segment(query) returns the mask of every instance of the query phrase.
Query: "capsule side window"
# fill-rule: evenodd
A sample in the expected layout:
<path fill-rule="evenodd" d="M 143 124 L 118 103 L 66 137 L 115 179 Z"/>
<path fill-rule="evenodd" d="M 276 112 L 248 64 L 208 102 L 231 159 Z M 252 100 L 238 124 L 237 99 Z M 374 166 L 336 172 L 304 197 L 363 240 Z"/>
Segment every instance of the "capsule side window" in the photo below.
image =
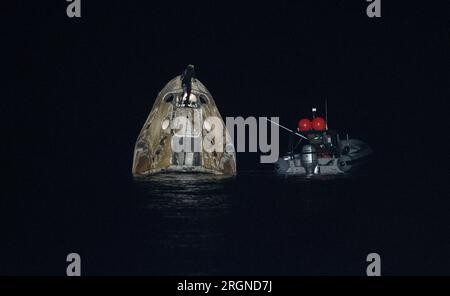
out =
<path fill-rule="evenodd" d="M 170 94 L 166 96 L 164 100 L 166 103 L 171 103 L 174 99 L 174 95 L 172 94 Z"/>
<path fill-rule="evenodd" d="M 206 104 L 204 105 L 208 104 L 208 100 L 206 96 L 202 95 L 201 96 L 200 94 L 199 99 L 201 103 L 202 104 Z"/>

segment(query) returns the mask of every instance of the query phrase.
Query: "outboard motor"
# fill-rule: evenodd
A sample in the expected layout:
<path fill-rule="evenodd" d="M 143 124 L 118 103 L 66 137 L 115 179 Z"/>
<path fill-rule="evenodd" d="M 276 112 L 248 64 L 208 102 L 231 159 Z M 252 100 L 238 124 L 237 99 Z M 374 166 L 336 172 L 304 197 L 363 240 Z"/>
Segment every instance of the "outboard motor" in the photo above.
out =
<path fill-rule="evenodd" d="M 352 168 L 351 161 L 352 160 L 350 156 L 346 155 L 342 155 L 338 160 L 338 167 L 341 171 L 345 172 L 349 172 Z"/>
<path fill-rule="evenodd" d="M 307 144 L 302 147 L 301 154 L 301 163 L 304 168 L 308 176 L 314 174 L 316 168 L 318 164 L 318 162 L 316 150 L 314 146 Z"/>

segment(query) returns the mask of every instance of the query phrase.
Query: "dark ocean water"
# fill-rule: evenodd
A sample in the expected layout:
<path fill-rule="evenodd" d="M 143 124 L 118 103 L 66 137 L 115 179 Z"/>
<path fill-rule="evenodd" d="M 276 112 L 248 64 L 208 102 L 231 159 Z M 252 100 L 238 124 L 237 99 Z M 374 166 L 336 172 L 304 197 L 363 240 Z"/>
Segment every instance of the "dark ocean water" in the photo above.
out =
<path fill-rule="evenodd" d="M 446 267 L 448 239 L 448 228 L 436 205 L 436 192 L 417 198 L 420 193 L 417 182 L 404 183 L 394 174 L 375 175 L 367 173 L 346 177 L 326 177 L 311 179 L 295 177 L 277 177 L 270 171 L 240 171 L 236 178 L 224 178 L 207 175 L 174 174 L 156 175 L 145 180 L 128 179 L 114 182 L 107 179 L 89 180 L 67 179 L 65 185 L 58 184 L 47 192 L 48 197 L 37 191 L 35 197 L 28 195 L 16 200 L 6 236 L 6 247 L 2 255 L 2 274 L 65 274 L 65 256 L 72 252 L 80 253 L 82 260 L 82 273 L 88 275 L 365 275 L 367 254 L 374 252 L 381 254 L 383 274 L 448 274 Z"/>
<path fill-rule="evenodd" d="M 11 40 L 4 45 L 16 45 L 7 56 L 12 68 L 6 72 L 11 81 L 4 90 L 2 136 L 2 195 L 0 199 L 0 274 L 66 275 L 66 255 L 74 251 L 82 256 L 82 275 L 365 275 L 367 253 L 379 252 L 383 275 L 410 275 L 450 274 L 450 205 L 448 179 L 446 128 L 448 124 L 448 15 L 438 18 L 449 9 L 426 9 L 421 5 L 387 5 L 380 20 L 368 19 L 365 14 L 365 1 L 334 1 L 333 5 L 319 1 L 276 2 L 266 6 L 240 3 L 239 9 L 230 5 L 198 5 L 189 19 L 193 32 L 186 39 L 179 21 L 193 7 L 190 1 L 183 7 L 167 1 L 168 7 L 148 1 L 137 5 L 130 1 L 89 2 L 81 21 L 65 17 L 66 1 L 44 7 L 44 1 L 16 1 L 19 14 L 8 23 Z M 156 176 L 144 182 L 133 180 L 131 170 L 134 143 L 156 95 L 167 81 L 180 73 L 188 63 L 194 63 L 200 79 L 212 91 L 223 117 L 278 116 L 281 123 L 292 128 L 316 106 L 322 114 L 323 99 L 327 100 L 330 126 L 370 144 L 376 157 L 367 173 L 344 178 L 326 179 L 278 178 L 268 171 L 254 170 L 259 163 L 255 153 L 238 154 L 238 177 L 226 180 L 205 176 L 178 175 Z M 288 134 L 280 133 L 280 146 L 287 148 Z"/>

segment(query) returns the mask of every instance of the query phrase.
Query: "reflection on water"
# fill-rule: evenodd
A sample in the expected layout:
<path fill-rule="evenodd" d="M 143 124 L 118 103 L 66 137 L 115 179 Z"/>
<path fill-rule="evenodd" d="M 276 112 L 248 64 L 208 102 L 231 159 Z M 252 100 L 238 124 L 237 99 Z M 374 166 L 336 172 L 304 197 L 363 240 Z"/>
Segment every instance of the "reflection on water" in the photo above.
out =
<path fill-rule="evenodd" d="M 191 210 L 198 211 L 205 213 L 212 211 L 218 210 L 222 211 L 226 209 L 227 203 L 226 193 L 224 191 L 226 184 L 232 181 L 232 179 L 219 176 L 203 174 L 159 174 L 147 178 L 138 180 L 143 194 L 148 193 L 147 208 L 151 210 L 159 210 L 167 214 L 165 211 L 181 214 Z"/>
<path fill-rule="evenodd" d="M 325 241 L 329 238 L 323 233 L 337 226 L 328 220 L 337 215 L 325 216 L 336 209 L 339 195 L 335 188 L 346 187 L 341 182 L 347 179 L 342 177 L 303 178 L 299 177 L 277 177 L 271 172 L 249 171 L 242 172 L 236 178 L 225 178 L 218 176 L 203 174 L 158 174 L 145 179 L 136 180 L 134 184 L 141 209 L 140 219 L 145 248 L 151 255 L 147 255 L 155 268 L 155 274 L 253 274 L 268 272 L 274 274 L 290 274 L 299 272 L 298 267 L 293 263 L 301 250 L 309 252 L 313 250 L 313 240 Z"/>
<path fill-rule="evenodd" d="M 142 198 L 141 203 L 147 223 L 152 223 L 151 234 L 152 240 L 150 244 L 152 249 L 157 249 L 157 253 L 166 253 L 162 256 L 167 258 L 164 263 L 166 268 L 162 269 L 164 274 L 201 274 L 205 271 L 214 272 L 214 257 L 219 255 L 225 239 L 223 227 L 230 205 L 230 195 L 229 188 L 233 183 L 233 178 L 228 178 L 206 174 L 159 174 L 143 179 L 137 180 L 135 184 L 138 191 L 138 196 Z M 190 271 L 196 266 L 203 266 L 197 271 Z"/>
<path fill-rule="evenodd" d="M 410 221 L 399 216 L 399 210 L 409 205 L 401 199 L 391 197 L 404 195 L 403 188 L 397 187 L 395 178 L 385 178 L 385 174 L 365 174 L 310 178 L 291 176 L 276 176 L 270 171 L 240 171 L 236 178 L 222 178 L 210 175 L 172 174 L 155 175 L 145 180 L 136 180 L 133 184 L 132 200 L 138 201 L 131 206 L 132 214 L 117 240 L 126 241 L 121 244 L 107 244 L 115 247 L 114 253 L 126 254 L 129 273 L 143 275 L 365 275 L 367 253 L 375 251 L 392 258 L 401 252 L 394 243 L 401 239 L 407 244 L 410 240 L 407 230 Z M 129 210 L 124 210 L 123 217 L 130 216 Z M 393 195 L 392 188 L 402 189 Z M 121 262 L 120 269 L 122 274 L 125 266 Z M 409 228 L 413 234 L 417 229 Z"/>

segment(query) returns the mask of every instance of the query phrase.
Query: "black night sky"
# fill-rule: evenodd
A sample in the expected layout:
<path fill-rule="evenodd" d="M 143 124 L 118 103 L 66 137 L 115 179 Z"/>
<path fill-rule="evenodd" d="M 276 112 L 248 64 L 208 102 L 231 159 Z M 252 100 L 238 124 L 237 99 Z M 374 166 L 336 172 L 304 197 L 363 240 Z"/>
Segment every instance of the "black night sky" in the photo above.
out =
<path fill-rule="evenodd" d="M 439 175 L 448 154 L 446 101 L 449 97 L 449 10 L 433 7 L 431 3 L 406 1 L 394 5 L 390 1 L 382 0 L 382 17 L 370 19 L 365 12 L 367 1 L 296 1 L 248 4 L 225 1 L 158 3 L 151 1 L 82 1 L 82 17 L 70 19 L 65 14 L 67 1 L 17 1 L 5 10 L 7 14 L 2 46 L 7 48 L 6 60 L 8 81 L 2 103 L 5 139 L 3 143 L 5 193 L 2 203 L 1 223 L 5 230 L 6 243 L 2 246 L 0 274 L 59 274 L 66 264 L 50 257 L 64 249 L 52 250 L 52 245 L 70 244 L 70 236 L 84 239 L 70 220 L 77 215 L 70 209 L 100 208 L 106 198 L 97 198 L 100 187 L 130 182 L 132 158 L 135 141 L 159 91 L 188 64 L 194 64 L 199 78 L 213 94 L 222 116 L 278 116 L 282 124 L 292 127 L 316 105 L 322 113 L 324 100 L 328 100 L 329 126 L 370 143 L 374 151 L 374 169 L 378 176 L 395 171 L 391 199 L 410 200 L 409 215 L 418 217 L 413 227 L 428 235 L 420 250 L 410 254 L 435 253 L 422 264 L 426 274 L 449 274 L 444 264 L 449 260 L 448 219 L 448 189 L 442 184 L 448 180 L 448 170 Z M 258 153 L 244 153 L 237 156 L 239 170 L 259 169 Z M 122 202 L 110 189 L 103 194 L 111 196 L 106 209 L 114 213 Z M 285 151 L 288 136 L 281 131 L 280 148 Z M 401 195 L 403 186 L 412 186 L 407 197 Z M 397 266 L 394 273 L 404 274 L 409 272 Z M 96 214 L 86 209 L 87 221 Z M 79 195 L 79 202 L 67 197 Z"/>

